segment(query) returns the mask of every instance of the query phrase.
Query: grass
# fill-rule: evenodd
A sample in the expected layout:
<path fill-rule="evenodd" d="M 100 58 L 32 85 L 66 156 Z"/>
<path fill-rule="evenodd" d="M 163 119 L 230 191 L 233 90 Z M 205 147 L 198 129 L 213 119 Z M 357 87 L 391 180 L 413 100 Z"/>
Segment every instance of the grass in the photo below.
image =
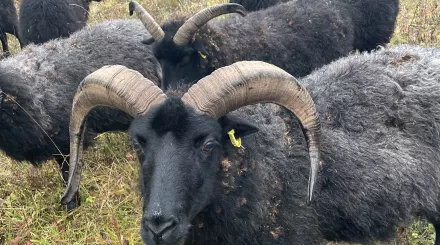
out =
<path fill-rule="evenodd" d="M 64 190 L 64 184 L 58 170 L 56 162 L 50 161 L 36 168 L 25 162 L 16 162 L 0 153 L 0 244 L 122 244 L 141 244 L 139 229 L 141 200 L 138 194 L 138 164 L 133 150 L 128 144 L 127 134 L 122 133 L 106 133 L 97 137 L 96 145 L 86 151 L 81 189 L 83 205 L 71 213 L 67 213 L 63 206 L 59 206 L 59 198 Z M 401 0 L 401 8 L 395 33 L 391 44 L 410 43 L 431 46 L 440 46 L 440 9 L 438 0 Z M 225 0 L 210 0 L 206 1 L 196 0 L 139 0 L 160 23 L 173 16 L 191 13 L 210 5 L 227 1 Z M 419 221 L 406 228 L 396 228 L 396 238 L 393 242 L 379 244 L 404 244 L 417 245 L 434 244 L 434 228 L 425 221 Z M 100 3 L 92 4 L 90 12 L 90 23 L 100 22 L 106 19 L 129 18 L 128 13 L 127 0 L 105 0 Z M 18 52 L 18 43 L 10 36 L 12 53 Z"/>

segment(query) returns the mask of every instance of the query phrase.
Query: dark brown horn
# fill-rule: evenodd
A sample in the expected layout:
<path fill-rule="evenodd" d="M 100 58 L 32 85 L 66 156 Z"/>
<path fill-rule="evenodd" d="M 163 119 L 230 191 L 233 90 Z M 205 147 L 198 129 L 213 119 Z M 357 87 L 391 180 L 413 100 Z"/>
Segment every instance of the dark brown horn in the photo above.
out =
<path fill-rule="evenodd" d="M 229 112 L 244 106 L 259 103 L 270 102 L 283 106 L 288 109 L 297 116 L 305 130 L 308 146 L 311 165 L 308 188 L 308 202 L 311 201 L 320 163 L 320 124 L 315 106 L 311 97 L 304 87 L 302 87 L 294 77 L 280 68 L 270 64 L 258 61 L 242 61 L 226 67 L 221 68 L 194 84 L 182 98 L 184 102 L 204 114 L 207 114 L 217 119 L 225 115 Z"/>
<path fill-rule="evenodd" d="M 161 40 L 166 35 L 160 26 L 154 19 L 140 4 L 133 0 L 131 0 L 129 4 L 129 8 L 130 16 L 133 15 L 133 12 L 136 12 L 137 17 L 138 17 L 149 32 L 154 40 L 157 41 Z"/>
<path fill-rule="evenodd" d="M 187 45 L 192 38 L 199 29 L 199 28 L 205 24 L 210 20 L 221 15 L 232 13 L 238 13 L 243 16 L 247 15 L 246 14 L 246 10 L 242 5 L 233 3 L 224 3 L 226 4 L 221 4 L 206 8 L 196 14 L 190 18 L 179 28 L 174 37 L 173 41 L 176 45 L 183 46 Z"/>
<path fill-rule="evenodd" d="M 73 198 L 79 187 L 81 166 L 80 161 L 82 153 L 83 147 L 82 143 L 85 126 L 85 120 L 88 113 L 94 108 L 98 106 L 108 106 L 120 109 L 134 117 L 147 113 L 150 108 L 164 101 L 166 96 L 159 87 L 149 80 L 144 77 L 138 72 L 119 65 L 113 66 L 106 66 L 96 71 L 89 75 L 81 82 L 73 100 L 71 118 L 69 127 L 70 139 L 70 155 L 69 178 L 66 190 L 61 200 L 63 204 L 69 203 Z"/>

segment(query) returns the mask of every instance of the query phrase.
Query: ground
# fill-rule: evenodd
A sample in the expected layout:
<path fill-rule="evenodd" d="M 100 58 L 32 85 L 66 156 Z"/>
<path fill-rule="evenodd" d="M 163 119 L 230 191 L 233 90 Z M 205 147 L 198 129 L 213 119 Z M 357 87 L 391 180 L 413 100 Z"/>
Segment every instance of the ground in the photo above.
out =
<path fill-rule="evenodd" d="M 98 136 L 96 145 L 88 150 L 85 157 L 81 190 L 83 205 L 71 213 L 67 213 L 63 206 L 59 206 L 59 199 L 64 190 L 64 184 L 58 170 L 58 165 L 53 161 L 46 162 L 40 168 L 32 167 L 29 163 L 13 161 L 0 152 L 0 244 L 123 244 L 141 244 L 139 233 L 139 222 L 141 215 L 141 201 L 138 191 L 138 164 L 133 149 L 127 144 L 128 140 L 126 133 L 107 133 Z M 431 46 L 440 46 L 440 9 L 438 0 L 401 0 L 401 8 L 395 33 L 391 44 L 410 43 Z M 171 17 L 193 12 L 210 5 L 223 2 L 226 0 L 210 0 L 206 1 L 196 0 L 138 0 L 160 23 Z M 416 222 L 410 226 L 396 228 L 396 240 L 388 243 L 375 243 L 380 245 L 403 244 L 419 245 L 434 244 L 434 229 L 424 220 Z M 129 18 L 127 0 L 104 0 L 100 3 L 93 3 L 90 12 L 90 25 L 106 19 Z M 19 53 L 18 42 L 10 35 L 12 53 Z"/>

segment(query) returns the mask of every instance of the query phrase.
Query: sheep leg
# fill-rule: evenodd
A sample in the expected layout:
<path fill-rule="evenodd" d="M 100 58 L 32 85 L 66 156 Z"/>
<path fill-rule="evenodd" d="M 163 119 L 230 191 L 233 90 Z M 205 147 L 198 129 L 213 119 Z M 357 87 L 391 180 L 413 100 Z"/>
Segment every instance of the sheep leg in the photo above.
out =
<path fill-rule="evenodd" d="M 56 159 L 60 167 L 60 170 L 62 174 L 63 180 L 67 183 L 69 176 L 69 157 L 65 158 L 58 158 Z M 72 211 L 73 210 L 77 207 L 80 206 L 81 201 L 80 198 L 79 193 L 77 192 L 74 199 L 66 205 L 68 212 Z"/>
<path fill-rule="evenodd" d="M 436 237 L 434 245 L 440 245 L 440 218 L 439 214 L 435 213 L 431 213 L 427 215 L 427 220 L 432 224 L 433 224 L 436 234 Z"/>
<path fill-rule="evenodd" d="M 5 32 L 5 37 L 7 32 L 8 33 L 15 36 L 18 40 L 21 48 L 23 47 L 22 44 L 21 40 L 18 33 L 18 28 L 16 24 L 11 24 L 13 25 L 9 25 L 3 30 L 1 30 Z"/>
<path fill-rule="evenodd" d="M 11 34 L 15 36 L 19 42 L 20 48 L 23 48 L 23 45 L 20 37 L 18 33 L 18 28 L 15 24 L 12 28 L 13 29 L 6 30 L 6 32 Z"/>
<path fill-rule="evenodd" d="M 433 223 L 435 229 L 436 235 L 436 237 L 434 245 L 440 245 L 440 223 Z"/>
<path fill-rule="evenodd" d="M 6 57 L 10 54 L 7 41 L 7 37 L 6 32 L 5 33 L 2 29 L 0 32 L 0 39 L 2 44 L 3 52 L 4 52 Z"/>

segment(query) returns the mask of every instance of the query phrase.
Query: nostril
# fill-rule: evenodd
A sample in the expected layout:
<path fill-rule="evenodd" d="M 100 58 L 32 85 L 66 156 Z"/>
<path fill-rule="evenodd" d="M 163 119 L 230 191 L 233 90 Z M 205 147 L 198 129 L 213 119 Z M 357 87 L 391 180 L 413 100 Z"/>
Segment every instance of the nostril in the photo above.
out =
<path fill-rule="evenodd" d="M 156 236 L 162 236 L 164 232 L 165 232 L 173 227 L 177 224 L 177 219 L 173 217 L 165 218 L 162 216 L 147 216 L 144 220 L 143 224 L 144 224 L 145 228 L 149 230 Z"/>

